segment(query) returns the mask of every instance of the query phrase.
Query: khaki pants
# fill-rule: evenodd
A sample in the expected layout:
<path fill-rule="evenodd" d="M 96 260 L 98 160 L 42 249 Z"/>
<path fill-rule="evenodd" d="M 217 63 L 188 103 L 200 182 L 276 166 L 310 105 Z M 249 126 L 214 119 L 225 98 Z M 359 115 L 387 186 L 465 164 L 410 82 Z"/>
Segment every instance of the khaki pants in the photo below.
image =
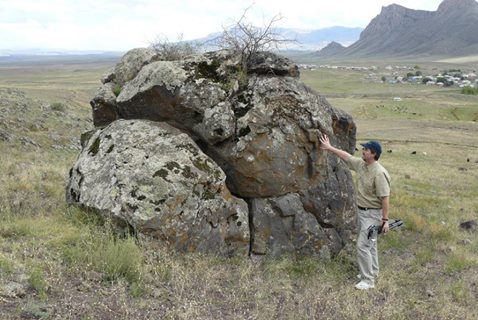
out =
<path fill-rule="evenodd" d="M 374 284 L 375 277 L 378 276 L 379 271 L 379 267 L 377 249 L 377 241 L 372 241 L 371 239 L 367 239 L 368 228 L 372 225 L 381 225 L 382 219 L 382 209 L 362 210 L 358 209 L 358 231 L 359 229 L 357 244 L 357 256 L 360 272 L 362 279 L 372 284 Z"/>

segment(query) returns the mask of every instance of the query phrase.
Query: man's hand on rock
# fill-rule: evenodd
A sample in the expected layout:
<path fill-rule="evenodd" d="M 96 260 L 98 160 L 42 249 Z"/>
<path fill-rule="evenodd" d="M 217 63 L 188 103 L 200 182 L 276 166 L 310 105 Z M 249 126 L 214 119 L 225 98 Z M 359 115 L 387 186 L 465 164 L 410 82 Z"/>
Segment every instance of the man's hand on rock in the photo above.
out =
<path fill-rule="evenodd" d="M 325 134 L 324 134 L 320 137 L 319 141 L 320 139 L 321 146 L 320 144 L 320 149 L 326 150 L 330 150 L 332 147 L 329 140 L 328 136 Z"/>

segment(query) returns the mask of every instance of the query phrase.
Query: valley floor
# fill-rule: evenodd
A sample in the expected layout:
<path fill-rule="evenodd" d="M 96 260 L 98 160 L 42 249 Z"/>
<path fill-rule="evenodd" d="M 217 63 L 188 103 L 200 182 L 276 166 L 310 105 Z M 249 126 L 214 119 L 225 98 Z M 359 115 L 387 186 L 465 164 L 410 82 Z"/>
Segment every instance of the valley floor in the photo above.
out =
<path fill-rule="evenodd" d="M 354 290 L 357 271 L 354 254 L 346 251 L 330 262 L 308 258 L 255 259 L 223 258 L 196 254 L 182 255 L 168 253 L 149 244 L 130 238 L 114 238 L 108 225 L 80 210 L 67 206 L 64 199 L 64 187 L 67 174 L 79 151 L 79 135 L 92 127 L 89 100 L 99 84 L 99 80 L 113 63 L 34 66 L 30 69 L 0 65 L 0 255 L 0 319 L 478 319 L 478 230 L 462 230 L 459 223 L 478 219 L 478 98 L 460 94 L 457 89 L 420 87 L 371 83 L 364 80 L 366 75 L 357 71 L 323 70 L 302 72 L 302 80 L 327 98 L 332 104 L 349 112 L 356 119 L 358 143 L 374 138 L 381 141 L 385 151 L 380 161 L 392 175 L 391 217 L 405 220 L 405 227 L 379 238 L 381 270 L 377 287 L 367 292 Z M 393 101 L 394 96 L 404 97 L 401 101 Z"/>

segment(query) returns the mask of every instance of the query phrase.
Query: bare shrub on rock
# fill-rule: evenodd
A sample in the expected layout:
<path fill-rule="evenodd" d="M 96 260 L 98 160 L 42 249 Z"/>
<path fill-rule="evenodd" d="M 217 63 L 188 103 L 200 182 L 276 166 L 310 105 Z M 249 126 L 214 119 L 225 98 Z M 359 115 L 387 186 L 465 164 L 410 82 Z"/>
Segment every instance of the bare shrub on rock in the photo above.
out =
<path fill-rule="evenodd" d="M 199 52 L 201 48 L 201 44 L 193 41 L 183 41 L 183 36 L 181 33 L 178 37 L 178 41 L 174 42 L 170 41 L 167 36 L 158 36 L 155 41 L 150 46 L 161 56 L 162 60 L 170 61 L 174 61 L 183 59 L 188 56 L 195 54 Z"/>
<path fill-rule="evenodd" d="M 239 57 L 243 70 L 247 71 L 250 66 L 253 56 L 259 52 L 270 51 L 276 51 L 282 46 L 289 43 L 295 42 L 295 40 L 286 38 L 275 28 L 275 24 L 284 18 L 279 14 L 273 17 L 261 27 L 254 26 L 247 18 L 247 13 L 251 7 L 247 7 L 243 12 L 241 17 L 237 20 L 228 25 L 223 26 L 223 32 L 214 40 L 220 49 L 228 50 Z"/>

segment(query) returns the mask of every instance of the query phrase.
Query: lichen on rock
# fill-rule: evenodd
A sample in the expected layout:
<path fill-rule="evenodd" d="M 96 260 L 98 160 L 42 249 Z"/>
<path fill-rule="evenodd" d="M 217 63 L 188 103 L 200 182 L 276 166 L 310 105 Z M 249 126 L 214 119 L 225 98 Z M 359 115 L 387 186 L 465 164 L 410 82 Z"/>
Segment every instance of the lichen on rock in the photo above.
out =
<path fill-rule="evenodd" d="M 151 236 L 161 241 L 165 246 L 181 251 L 199 251 L 226 254 L 247 254 L 249 249 L 249 235 L 247 205 L 244 201 L 231 195 L 225 184 L 225 175 L 220 168 L 203 153 L 187 135 L 165 123 L 142 120 L 118 120 L 93 135 L 71 170 L 67 193 L 68 202 L 95 209 L 106 217 L 123 221 L 137 233 Z M 197 163 L 207 164 L 208 171 L 197 167 Z"/>
<path fill-rule="evenodd" d="M 67 194 L 68 202 L 92 208 L 125 221 L 138 232 L 151 235 L 175 249 L 188 251 L 243 252 L 245 247 L 251 248 L 250 254 L 288 254 L 328 256 L 337 254 L 350 238 L 354 208 L 352 178 L 347 168 L 333 156 L 328 155 L 319 148 L 318 135 L 327 134 L 336 146 L 353 153 L 355 145 L 355 124 L 349 115 L 331 106 L 326 99 L 300 82 L 298 67 L 288 59 L 269 52 L 259 52 L 251 56 L 246 69 L 237 56 L 225 50 L 193 55 L 177 61 L 162 61 L 160 56 L 149 49 L 135 49 L 126 54 L 112 72 L 105 76 L 105 83 L 92 102 L 94 123 L 99 129 L 84 143 L 82 152 L 71 172 Z M 114 90 L 116 84 L 122 87 L 117 97 Z M 225 239 L 238 239 L 233 245 Z"/>

